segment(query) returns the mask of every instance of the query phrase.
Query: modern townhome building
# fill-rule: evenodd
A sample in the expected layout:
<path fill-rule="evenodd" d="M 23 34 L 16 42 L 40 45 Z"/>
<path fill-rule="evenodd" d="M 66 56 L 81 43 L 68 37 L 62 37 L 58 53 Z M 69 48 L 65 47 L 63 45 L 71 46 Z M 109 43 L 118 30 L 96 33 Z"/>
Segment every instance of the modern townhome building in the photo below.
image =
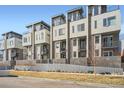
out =
<path fill-rule="evenodd" d="M 4 39 L 0 40 L 0 53 L 1 61 L 5 62 L 10 61 L 21 60 L 23 57 L 22 40 L 22 35 L 21 35 L 15 32 L 11 31 L 3 34 L 2 33 L 3 38 Z"/>
<path fill-rule="evenodd" d="M 119 53 L 120 44 L 119 37 L 119 33 L 121 29 L 121 20 L 120 11 L 118 6 L 116 6 L 111 9 L 110 6 L 102 5 L 90 5 L 88 6 L 84 6 L 86 7 L 85 9 L 81 7 L 70 10 L 67 13 L 67 15 L 63 14 L 56 15 L 52 17 L 51 32 L 51 37 L 50 41 L 51 45 L 51 49 L 50 54 L 51 54 L 50 58 L 53 59 L 54 64 L 55 63 L 60 63 L 65 64 L 63 63 L 82 65 L 86 65 L 90 66 L 94 65 L 103 66 L 107 66 L 120 67 L 121 65 L 121 59 L 117 56 L 121 55 Z"/>
<path fill-rule="evenodd" d="M 24 48 L 24 58 L 22 59 L 29 60 L 45 60 L 49 59 L 49 50 L 50 44 L 49 46 L 50 40 L 49 42 L 50 38 L 50 26 L 46 23 L 43 21 L 38 21 L 40 22 L 36 22 L 31 24 L 27 26 L 26 26 L 28 30 L 28 32 L 24 33 L 23 36 L 22 40 L 22 44 Z"/>

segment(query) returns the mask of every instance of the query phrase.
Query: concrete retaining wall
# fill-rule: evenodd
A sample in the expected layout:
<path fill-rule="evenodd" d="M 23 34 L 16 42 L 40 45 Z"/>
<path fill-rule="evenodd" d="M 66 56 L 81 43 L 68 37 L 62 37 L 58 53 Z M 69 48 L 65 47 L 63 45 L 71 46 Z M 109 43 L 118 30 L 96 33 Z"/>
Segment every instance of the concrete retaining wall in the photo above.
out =
<path fill-rule="evenodd" d="M 66 62 L 67 64 L 66 59 L 54 59 L 53 58 L 52 63 L 59 64 L 66 64 Z"/>
<path fill-rule="evenodd" d="M 97 57 L 95 58 L 96 66 L 105 67 L 110 67 L 117 68 L 121 68 L 121 57 L 117 56 L 114 56 L 110 57 Z"/>
<path fill-rule="evenodd" d="M 87 58 L 78 58 L 74 59 L 70 59 L 70 64 L 78 65 L 87 66 Z"/>
<path fill-rule="evenodd" d="M 124 63 L 121 64 L 121 65 L 123 69 L 124 72 Z"/>
<path fill-rule="evenodd" d="M 0 70 L 9 70 L 13 68 L 10 66 L 0 66 Z"/>
<path fill-rule="evenodd" d="M 16 60 L 16 65 L 35 65 L 36 63 L 36 61 L 34 60 Z"/>
<path fill-rule="evenodd" d="M 94 67 L 76 65 L 62 64 L 38 64 L 40 65 L 32 66 L 15 66 L 15 70 L 26 70 L 30 71 L 28 70 L 35 71 L 53 71 L 68 72 L 89 72 L 94 71 Z M 101 67 L 96 67 L 95 69 L 96 73 L 102 73 L 107 72 L 119 74 L 123 74 L 123 69 L 121 68 L 115 68 Z"/>

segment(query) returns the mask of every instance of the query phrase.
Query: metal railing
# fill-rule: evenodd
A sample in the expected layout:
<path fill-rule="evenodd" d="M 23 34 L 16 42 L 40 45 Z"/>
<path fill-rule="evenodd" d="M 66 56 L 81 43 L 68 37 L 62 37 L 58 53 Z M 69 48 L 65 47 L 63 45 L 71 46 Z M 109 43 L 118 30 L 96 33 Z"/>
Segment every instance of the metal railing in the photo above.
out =
<path fill-rule="evenodd" d="M 119 41 L 116 41 L 112 42 L 102 42 L 102 47 L 105 48 L 110 48 L 119 47 L 120 42 Z"/>

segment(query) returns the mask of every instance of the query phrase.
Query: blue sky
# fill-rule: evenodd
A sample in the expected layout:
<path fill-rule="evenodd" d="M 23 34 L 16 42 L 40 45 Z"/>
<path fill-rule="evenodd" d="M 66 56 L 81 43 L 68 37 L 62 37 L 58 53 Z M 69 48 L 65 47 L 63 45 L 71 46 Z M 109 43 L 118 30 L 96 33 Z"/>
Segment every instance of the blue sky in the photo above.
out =
<path fill-rule="evenodd" d="M 13 31 L 17 32 L 21 34 L 25 32 L 26 31 L 28 30 L 24 27 L 27 25 L 31 23 L 36 21 L 43 20 L 49 24 L 50 24 L 51 17 L 57 14 L 63 13 L 67 13 L 65 12 L 76 7 L 80 7 L 77 5 L 57 5 L 59 6 L 54 5 L 50 5 L 46 6 L 47 5 L 36 6 L 37 5 L 33 6 L 0 6 L 0 37 L 1 39 L 1 34 L 12 30 Z M 122 17 L 121 20 L 122 18 L 122 29 L 121 33 L 124 33 L 124 16 L 123 18 L 124 14 L 124 6 L 120 6 L 121 13 Z"/>

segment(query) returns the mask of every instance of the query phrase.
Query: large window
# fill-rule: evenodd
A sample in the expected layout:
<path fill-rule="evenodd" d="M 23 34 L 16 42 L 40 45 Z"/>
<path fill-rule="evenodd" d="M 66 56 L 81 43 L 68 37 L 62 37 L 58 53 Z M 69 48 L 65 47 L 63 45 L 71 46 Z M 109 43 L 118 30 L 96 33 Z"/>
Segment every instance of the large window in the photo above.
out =
<path fill-rule="evenodd" d="M 99 36 L 95 36 L 95 42 L 96 44 L 99 43 Z"/>
<path fill-rule="evenodd" d="M 115 25 L 115 16 L 108 18 L 108 26 Z"/>
<path fill-rule="evenodd" d="M 60 29 L 59 30 L 59 34 L 60 36 L 65 34 L 64 31 L 66 29 L 62 28 Z"/>
<path fill-rule="evenodd" d="M 95 19 L 94 23 L 94 27 L 96 30 L 97 26 L 97 21 Z"/>
<path fill-rule="evenodd" d="M 44 33 L 42 31 L 41 36 L 42 41 L 44 38 Z"/>
<path fill-rule="evenodd" d="M 57 36 L 57 30 L 55 30 L 55 36 Z"/>
<path fill-rule="evenodd" d="M 13 45 L 13 40 L 10 41 L 10 46 Z"/>
<path fill-rule="evenodd" d="M 103 56 L 113 56 L 113 52 L 111 51 L 103 51 Z"/>
<path fill-rule="evenodd" d="M 116 17 L 115 16 L 111 16 L 113 17 L 105 18 L 103 20 L 103 25 L 104 27 L 109 26 L 115 25 L 116 23 L 116 19 L 115 21 Z"/>
<path fill-rule="evenodd" d="M 63 41 L 59 43 L 61 44 L 60 45 L 61 49 L 60 47 L 61 50 L 59 51 L 65 51 L 66 49 L 66 43 L 67 42 Z"/>
<path fill-rule="evenodd" d="M 103 39 L 103 47 L 112 47 L 112 43 L 113 39 L 112 36 L 104 36 Z"/>
<path fill-rule="evenodd" d="M 27 41 L 27 38 L 25 36 L 24 38 L 24 43 L 28 42 Z"/>
<path fill-rule="evenodd" d="M 76 32 L 74 30 L 74 26 L 72 26 L 72 33 Z"/>
<path fill-rule="evenodd" d="M 79 49 L 85 49 L 86 47 L 86 39 L 79 39 Z"/>
<path fill-rule="evenodd" d="M 78 27 L 77 28 L 78 32 L 84 31 L 85 29 L 85 24 L 80 24 L 76 26 Z"/>

